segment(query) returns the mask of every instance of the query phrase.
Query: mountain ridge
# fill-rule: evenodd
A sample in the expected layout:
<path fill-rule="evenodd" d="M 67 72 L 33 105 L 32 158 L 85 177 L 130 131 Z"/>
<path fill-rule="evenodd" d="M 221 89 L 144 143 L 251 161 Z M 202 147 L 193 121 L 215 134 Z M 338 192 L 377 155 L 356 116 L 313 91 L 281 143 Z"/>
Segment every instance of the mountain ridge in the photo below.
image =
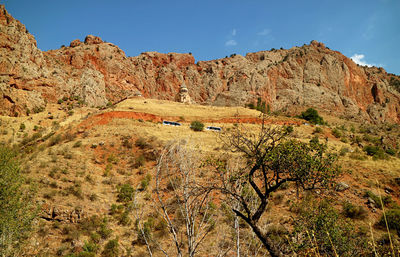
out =
<path fill-rule="evenodd" d="M 2 5 L 0 11 L 0 48 L 2 59 L 0 63 L 0 111 L 1 115 L 19 116 L 43 110 L 47 102 L 55 102 L 65 97 L 86 103 L 90 106 L 100 107 L 140 94 L 145 97 L 166 100 L 174 100 L 181 84 L 186 83 L 190 96 L 196 103 L 221 106 L 243 106 L 261 98 L 274 111 L 294 114 L 308 107 L 313 107 L 338 116 L 361 121 L 400 123 L 400 92 L 392 84 L 400 81 L 399 77 L 393 74 L 389 74 L 382 68 L 360 66 L 339 52 L 330 50 L 322 43 L 313 40 L 309 45 L 278 50 L 263 51 L 213 60 L 196 62 L 192 54 L 146 52 L 134 57 L 127 57 L 123 51 L 115 45 L 104 41 L 98 37 L 90 35 L 86 37 L 84 42 L 73 40 L 68 47 L 43 52 L 38 49 L 36 41 L 23 24 L 13 18 Z"/>

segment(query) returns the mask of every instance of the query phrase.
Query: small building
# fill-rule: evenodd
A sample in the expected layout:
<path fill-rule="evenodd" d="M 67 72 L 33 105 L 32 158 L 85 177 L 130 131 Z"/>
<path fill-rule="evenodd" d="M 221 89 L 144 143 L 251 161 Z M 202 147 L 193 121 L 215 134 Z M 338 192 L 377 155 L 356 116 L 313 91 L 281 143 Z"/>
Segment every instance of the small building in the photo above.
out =
<path fill-rule="evenodd" d="M 175 98 L 176 101 L 179 102 L 188 104 L 192 104 L 193 103 L 188 92 L 188 90 L 184 82 L 183 82 L 180 87 L 179 91 Z"/>

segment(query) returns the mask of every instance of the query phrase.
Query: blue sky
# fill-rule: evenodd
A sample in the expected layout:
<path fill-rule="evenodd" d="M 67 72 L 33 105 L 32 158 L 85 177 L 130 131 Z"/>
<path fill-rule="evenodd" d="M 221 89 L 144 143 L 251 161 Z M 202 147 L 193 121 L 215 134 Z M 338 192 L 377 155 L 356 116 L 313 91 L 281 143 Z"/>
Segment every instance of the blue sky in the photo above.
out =
<path fill-rule="evenodd" d="M 0 0 L 14 17 L 20 20 L 36 38 L 39 48 L 43 50 L 55 49 L 68 44 L 74 39 L 83 39 L 89 34 L 100 36 L 104 40 L 116 44 L 129 56 L 135 56 L 146 51 L 192 53 L 197 61 L 221 58 L 234 53 L 241 54 L 274 48 L 300 46 L 314 39 L 323 42 L 330 48 L 338 51 L 362 64 L 382 66 L 390 73 L 400 74 L 400 0 L 323 0 L 315 1 L 283 0 L 279 1 L 259 0 L 186 0 L 181 1 L 151 0 L 98 0 L 94 1 L 84 0 L 61 1 L 57 0 Z"/>

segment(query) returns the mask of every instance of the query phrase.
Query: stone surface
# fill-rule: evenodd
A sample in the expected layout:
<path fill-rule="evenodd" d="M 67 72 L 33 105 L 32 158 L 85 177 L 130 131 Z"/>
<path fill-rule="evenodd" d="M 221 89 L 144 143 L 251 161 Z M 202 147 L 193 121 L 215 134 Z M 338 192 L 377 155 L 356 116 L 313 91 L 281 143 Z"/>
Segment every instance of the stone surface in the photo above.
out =
<path fill-rule="evenodd" d="M 91 106 L 103 106 L 110 102 L 115 103 L 137 94 L 147 97 L 174 101 L 184 80 L 192 101 L 203 104 L 226 106 L 242 106 L 261 98 L 270 106 L 271 111 L 281 111 L 291 114 L 296 114 L 308 107 L 312 107 L 339 116 L 361 121 L 400 123 L 400 93 L 390 86 L 390 79 L 399 77 L 388 73 L 382 68 L 359 66 L 339 52 L 330 50 L 322 43 L 313 40 L 309 45 L 287 49 L 250 53 L 245 56 L 235 55 L 231 57 L 216 60 L 195 62 L 194 57 L 190 54 L 146 52 L 134 57 L 127 57 L 123 51 L 113 44 L 104 42 L 99 37 L 88 35 L 83 43 L 78 40 L 72 41 L 69 47 L 43 52 L 37 48 L 35 39 L 20 22 L 16 20 L 1 5 L 0 10 L 0 56 L 0 115 L 25 115 L 30 111 L 39 109 L 49 102 L 54 102 L 63 97 L 76 97 Z"/>
<path fill-rule="evenodd" d="M 341 192 L 346 190 L 350 187 L 349 186 L 347 183 L 343 182 L 340 182 L 338 183 L 337 183 L 336 187 L 336 191 L 337 191 Z"/>

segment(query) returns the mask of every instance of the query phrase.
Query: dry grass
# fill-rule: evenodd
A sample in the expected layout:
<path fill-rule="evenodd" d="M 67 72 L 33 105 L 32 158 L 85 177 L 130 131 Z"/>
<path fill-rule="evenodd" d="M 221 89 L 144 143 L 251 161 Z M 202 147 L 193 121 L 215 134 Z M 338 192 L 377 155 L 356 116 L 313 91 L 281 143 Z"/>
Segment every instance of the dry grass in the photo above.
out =
<path fill-rule="evenodd" d="M 28 156 L 25 165 L 32 169 L 29 174 L 36 181 L 45 180 L 47 184 L 41 183 L 39 190 L 41 194 L 60 190 L 49 202 L 72 209 L 76 206 L 85 206 L 85 210 L 89 216 L 95 214 L 107 215 L 111 205 L 116 202 L 115 192 L 117 183 L 129 183 L 134 186 L 138 185 L 144 174 L 151 173 L 154 163 L 146 163 L 141 174 L 138 169 L 131 169 L 128 164 L 130 158 L 135 159 L 139 154 L 135 148 L 129 149 L 123 147 L 121 138 L 129 135 L 133 144 L 137 138 L 144 137 L 146 142 L 155 141 L 164 144 L 171 140 L 186 140 L 194 149 L 207 154 L 220 154 L 222 147 L 222 143 L 219 139 L 219 133 L 211 131 L 195 132 L 189 128 L 191 121 L 196 120 L 204 121 L 205 126 L 218 126 L 226 130 L 234 125 L 230 123 L 221 123 L 221 119 L 231 119 L 232 123 L 237 114 L 243 118 L 259 118 L 260 112 L 240 107 L 218 107 L 195 105 L 187 105 L 179 103 L 150 99 L 136 98 L 121 102 L 115 107 L 115 111 L 139 112 L 152 114 L 162 117 L 172 117 L 183 118 L 181 127 L 166 126 L 155 122 L 123 118 L 116 118 L 103 125 L 94 125 L 86 131 L 77 134 L 77 138 L 72 141 L 63 141 L 51 147 L 52 154 L 48 154 L 47 145 L 45 150 L 41 151 L 35 150 L 36 157 Z M 70 131 L 76 131 L 78 126 L 90 111 L 92 113 L 109 112 L 113 109 L 102 111 L 91 108 L 80 108 L 74 109 L 74 114 L 69 116 L 66 111 L 58 110 L 58 105 L 49 105 L 46 111 L 26 117 L 0 117 L 2 123 L 0 132 L 7 129 L 7 135 L 0 134 L 0 141 L 7 141 L 20 142 L 25 132 L 30 136 L 34 133 L 33 128 L 38 125 L 46 129 L 43 135 L 51 131 L 55 121 L 60 127 L 55 132 L 63 134 Z M 396 158 L 374 161 L 370 157 L 366 160 L 353 160 L 348 154 L 340 159 L 346 169 L 352 170 L 351 174 L 345 175 L 339 179 L 349 184 L 351 189 L 338 193 L 338 197 L 343 197 L 358 205 L 365 205 L 365 198 L 360 194 L 354 194 L 365 189 L 376 191 L 376 185 L 368 185 L 369 181 L 379 180 L 382 186 L 386 186 L 389 180 L 400 176 L 400 159 Z M 291 215 L 288 200 L 295 200 L 295 195 L 289 187 L 284 193 L 284 201 L 277 201 L 265 217 L 273 223 L 285 223 L 280 220 Z M 323 133 L 318 134 L 321 143 L 328 137 L 329 150 L 339 151 L 343 146 L 352 149 L 357 148 L 348 143 L 344 143 L 331 135 L 331 128 L 323 127 Z M 299 125 L 294 127 L 293 137 L 305 142 L 310 140 L 313 136 L 314 126 Z M 81 182 L 84 196 L 83 200 L 71 195 L 65 196 L 60 193 L 68 187 L 73 185 L 76 180 Z M 118 157 L 119 163 L 113 164 L 110 177 L 104 177 L 104 171 L 107 163 L 106 159 L 111 153 Z M 134 231 L 133 227 L 122 227 L 112 220 L 114 235 L 123 236 L 126 231 Z M 367 221 L 355 221 L 366 226 L 370 221 L 374 222 L 380 217 L 381 209 L 375 213 L 369 212 Z M 323 116 L 329 123 L 348 124 L 348 122 L 335 118 Z M 244 129 L 255 132 L 260 126 L 256 124 L 243 124 Z M 269 117 L 273 121 L 285 121 L 296 119 L 284 117 Z M 73 159 L 69 159 L 59 153 L 67 149 Z M 57 166 L 58 170 L 55 177 L 48 176 L 53 168 Z M 90 147 L 93 143 L 98 145 L 102 141 L 106 145 L 94 149 Z M 77 140 L 82 141 L 82 147 L 72 147 Z M 19 132 L 19 127 L 22 122 L 26 125 L 24 132 Z M 95 194 L 98 198 L 91 202 L 89 198 L 91 194 Z M 383 233 L 374 229 L 374 237 Z M 48 119 L 49 110 L 55 118 Z M 143 192 L 143 204 L 147 202 Z M 397 202 L 397 193 L 393 193 L 393 196 Z M 60 188 L 51 187 L 52 182 Z M 211 245 L 214 238 L 206 242 Z M 62 173 L 65 168 L 70 173 Z M 145 212 L 150 213 L 150 206 Z M 111 181 L 109 185 L 102 182 Z M 132 242 L 122 241 L 128 245 Z M 56 162 L 52 162 L 52 158 L 56 158 Z M 391 187 L 396 191 L 399 187 Z M 58 243 L 50 246 L 56 247 Z"/>
<path fill-rule="evenodd" d="M 126 100 L 116 105 L 115 111 L 125 111 L 129 110 L 137 112 L 143 112 L 161 116 L 171 116 L 182 117 L 186 120 L 190 121 L 198 119 L 219 119 L 229 117 L 234 117 L 236 113 L 241 117 L 259 117 L 260 113 L 259 111 L 254 110 L 242 107 L 219 107 L 213 106 L 191 105 L 163 100 L 135 98 Z"/>

